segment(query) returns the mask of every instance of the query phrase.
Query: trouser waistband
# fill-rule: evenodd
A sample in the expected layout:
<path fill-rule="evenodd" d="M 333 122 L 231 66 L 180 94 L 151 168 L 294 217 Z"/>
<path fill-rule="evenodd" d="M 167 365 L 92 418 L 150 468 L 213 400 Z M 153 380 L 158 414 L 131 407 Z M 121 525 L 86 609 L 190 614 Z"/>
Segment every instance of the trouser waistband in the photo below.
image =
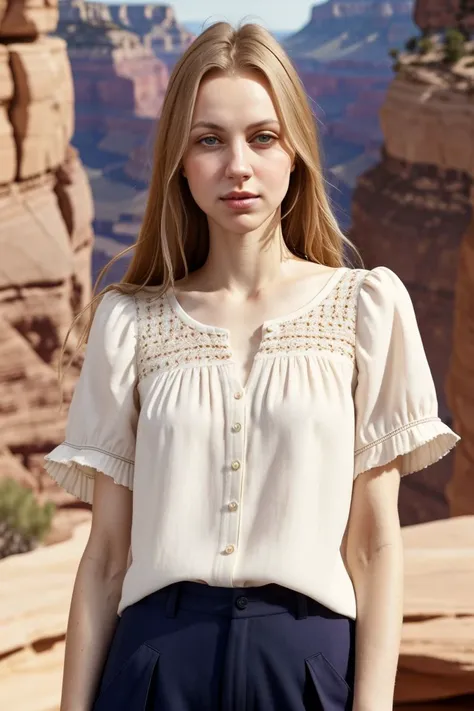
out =
<path fill-rule="evenodd" d="M 159 592 L 164 592 L 166 596 L 166 617 L 175 617 L 179 609 L 183 609 L 206 612 L 229 616 L 239 616 L 243 617 L 291 612 L 298 619 L 308 618 L 308 605 L 313 607 L 319 605 L 315 601 L 311 601 L 302 593 L 274 584 L 256 587 L 227 588 L 211 586 L 189 581 L 181 581 L 168 586 Z"/>
<path fill-rule="evenodd" d="M 149 608 L 148 614 L 153 614 L 154 609 L 169 617 L 175 617 L 180 610 L 237 618 L 241 618 L 286 613 L 290 613 L 297 619 L 317 616 L 331 619 L 344 618 L 344 616 L 331 610 L 303 593 L 275 584 L 271 584 L 255 587 L 241 587 L 235 588 L 210 586 L 192 581 L 180 581 L 155 591 L 133 605 Z"/>

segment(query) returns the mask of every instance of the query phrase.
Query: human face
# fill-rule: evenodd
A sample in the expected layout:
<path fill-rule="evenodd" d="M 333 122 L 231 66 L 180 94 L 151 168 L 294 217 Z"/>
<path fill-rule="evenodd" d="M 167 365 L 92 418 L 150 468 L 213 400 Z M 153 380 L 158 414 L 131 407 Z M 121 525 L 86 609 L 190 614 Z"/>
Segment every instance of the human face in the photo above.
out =
<path fill-rule="evenodd" d="M 264 78 L 254 73 L 234 76 L 219 74 L 207 77 L 201 82 L 194 110 L 189 141 L 183 160 L 183 170 L 194 200 L 207 216 L 211 230 L 216 227 L 227 232 L 243 234 L 257 230 L 272 218 L 288 190 L 292 161 L 290 151 L 283 143 L 283 131 Z M 246 193 L 254 196 L 241 199 L 229 197 L 229 193 Z"/>

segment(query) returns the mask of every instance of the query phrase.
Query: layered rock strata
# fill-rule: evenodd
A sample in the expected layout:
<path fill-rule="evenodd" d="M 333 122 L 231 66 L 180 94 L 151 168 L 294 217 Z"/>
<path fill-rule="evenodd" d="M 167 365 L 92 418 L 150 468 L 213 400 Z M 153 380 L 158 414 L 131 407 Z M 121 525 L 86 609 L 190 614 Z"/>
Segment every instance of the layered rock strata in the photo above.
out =
<path fill-rule="evenodd" d="M 194 35 L 178 22 L 174 9 L 171 5 L 163 4 L 146 4 L 132 5 L 125 3 L 90 2 L 86 0 L 60 0 L 60 21 L 69 23 L 84 22 L 89 24 L 114 25 L 119 28 L 128 30 L 151 42 L 155 42 L 158 50 L 183 52 L 194 39 Z"/>
<path fill-rule="evenodd" d="M 138 34 L 125 27 L 103 20 L 91 20 L 87 17 L 73 22 L 61 20 L 57 34 L 67 41 L 69 60 L 72 68 L 76 106 L 76 131 L 101 134 L 109 137 L 119 151 L 148 140 L 153 131 L 154 123 L 160 114 L 169 76 L 166 64 L 155 56 L 151 48 L 146 46 Z M 104 12 L 108 13 L 109 9 L 106 5 Z M 131 139 L 136 142 L 130 146 Z"/>
<path fill-rule="evenodd" d="M 294 56 L 311 58 L 323 62 L 329 62 L 346 59 L 350 61 L 389 65 L 387 50 L 391 45 L 413 34 L 414 28 L 412 16 L 413 5 L 410 0 L 398 0 L 394 2 L 375 2 L 367 0 L 350 1 L 328 0 L 312 7 L 308 23 L 299 31 L 285 40 L 285 45 Z"/>
<path fill-rule="evenodd" d="M 359 177 L 353 198 L 351 237 L 360 249 L 368 268 L 381 264 L 391 267 L 402 279 L 410 291 L 438 392 L 440 416 L 461 433 L 464 440 L 462 447 L 425 472 L 421 472 L 403 480 L 400 501 L 401 516 L 406 523 L 445 516 L 456 510 L 453 499 L 466 500 L 462 487 L 453 494 L 453 482 L 449 486 L 449 503 L 446 499 L 446 486 L 456 460 L 454 479 L 468 447 L 454 397 L 447 398 L 445 390 L 453 345 L 453 323 L 455 316 L 455 297 L 461 243 L 471 220 L 472 206 L 471 194 L 474 165 L 473 105 L 470 96 L 471 83 L 467 74 L 460 81 L 455 68 L 450 69 L 434 59 L 430 64 L 426 56 L 423 60 L 403 62 L 389 89 L 380 113 L 380 119 L 384 140 L 380 163 Z M 462 512 L 474 511 L 474 497 L 468 505 Z M 463 390 L 466 395 L 470 392 L 469 382 L 465 380 Z M 411 507 L 409 516 L 404 506 Z"/>
<path fill-rule="evenodd" d="M 472 593 L 474 566 L 474 516 L 465 516 L 403 528 L 405 577 L 404 592 L 404 620 L 395 697 L 396 703 L 423 702 L 447 699 L 474 693 L 474 600 Z"/>
<path fill-rule="evenodd" d="M 309 96 L 312 100 L 315 113 L 321 122 L 321 128 L 326 134 L 329 153 L 337 155 L 339 164 L 344 166 L 354 158 L 356 154 L 370 156 L 373 164 L 372 152 L 378 151 L 383 138 L 378 121 L 378 113 L 387 89 L 392 78 L 391 63 L 388 53 L 388 48 L 400 46 L 404 40 L 415 32 L 412 16 L 412 2 L 401 0 L 394 2 L 375 3 L 370 0 L 350 1 L 330 0 L 312 7 L 308 23 L 297 32 L 284 40 L 285 47 L 292 57 Z"/>
<path fill-rule="evenodd" d="M 67 406 L 78 372 L 79 363 L 69 373 L 65 382 L 65 407 L 60 413 L 56 371 L 61 345 L 73 318 L 90 298 L 93 206 L 89 183 L 76 151 L 69 145 L 74 129 L 74 102 L 71 72 L 65 40 L 43 34 L 54 30 L 58 15 L 56 2 L 52 0 L 11 0 L 0 4 L 0 215 L 0 363 L 0 449 L 3 466 L 0 475 L 10 475 L 60 504 L 74 500 L 56 487 L 42 467 L 43 455 L 63 438 Z M 70 348 L 75 345 L 77 330 L 72 334 Z"/>
<path fill-rule="evenodd" d="M 0 0 L 0 37 L 4 38 L 35 39 L 40 35 L 53 31 L 56 26 L 59 17 L 58 4 L 58 0 Z"/>
<path fill-rule="evenodd" d="M 461 21 L 465 28 L 471 32 L 474 31 L 474 7 L 470 0 L 422 0 L 418 0 L 415 7 L 414 15 L 414 19 L 419 28 L 423 30 L 443 30 L 447 28 L 457 27 Z"/>

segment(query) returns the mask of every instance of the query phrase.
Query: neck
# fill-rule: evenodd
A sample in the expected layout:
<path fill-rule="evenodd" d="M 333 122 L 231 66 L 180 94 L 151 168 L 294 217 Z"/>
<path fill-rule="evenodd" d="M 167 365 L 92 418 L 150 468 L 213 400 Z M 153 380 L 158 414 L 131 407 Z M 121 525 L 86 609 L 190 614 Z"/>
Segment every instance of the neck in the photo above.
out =
<path fill-rule="evenodd" d="M 208 286 L 214 290 L 238 291 L 245 295 L 254 296 L 280 278 L 285 264 L 293 257 L 284 242 L 279 215 L 274 217 L 258 231 L 242 234 L 238 234 L 223 230 L 217 225 L 209 223 L 209 252 L 206 262 L 200 271 Z"/>

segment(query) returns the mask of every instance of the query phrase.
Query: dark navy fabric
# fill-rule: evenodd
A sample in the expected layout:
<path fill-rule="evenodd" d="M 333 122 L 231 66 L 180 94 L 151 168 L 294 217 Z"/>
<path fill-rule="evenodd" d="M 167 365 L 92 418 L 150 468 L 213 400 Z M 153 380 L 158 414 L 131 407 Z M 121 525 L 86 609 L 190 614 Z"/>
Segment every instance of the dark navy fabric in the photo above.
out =
<path fill-rule="evenodd" d="M 351 711 L 353 700 L 355 641 L 355 621 L 332 611 L 306 596 L 277 585 L 241 588 L 219 588 L 192 582 L 181 582 L 167 587 L 126 608 L 119 618 L 92 711 Z"/>

